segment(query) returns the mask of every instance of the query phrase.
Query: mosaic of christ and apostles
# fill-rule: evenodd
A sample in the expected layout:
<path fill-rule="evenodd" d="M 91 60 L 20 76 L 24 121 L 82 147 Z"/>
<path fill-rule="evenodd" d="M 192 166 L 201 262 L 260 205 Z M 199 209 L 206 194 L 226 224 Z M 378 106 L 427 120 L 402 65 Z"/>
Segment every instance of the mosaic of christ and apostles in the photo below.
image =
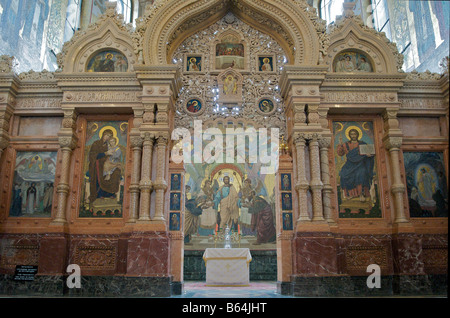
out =
<path fill-rule="evenodd" d="M 249 245 L 274 244 L 276 239 L 275 222 L 275 175 L 260 175 L 260 164 L 244 164 L 213 164 L 205 166 L 201 164 L 189 164 L 186 168 L 186 203 L 184 231 L 188 250 L 193 238 L 198 242 L 210 242 L 216 230 L 221 232 L 227 225 L 234 231 L 239 231 L 242 236 L 241 242 L 242 246 Z"/>
<path fill-rule="evenodd" d="M 185 205 L 184 226 L 185 242 L 187 250 L 192 246 L 199 247 L 203 244 L 213 244 L 213 236 L 218 231 L 223 231 L 228 225 L 233 231 L 241 233 L 241 246 L 256 248 L 263 246 L 270 248 L 275 248 L 276 233 L 275 226 L 276 222 L 275 173 L 263 174 L 264 170 L 260 161 L 253 162 L 248 155 L 251 147 L 250 140 L 245 146 L 245 159 L 238 150 L 238 144 L 233 145 L 236 156 L 232 162 L 217 160 L 211 163 L 204 162 L 200 163 L 185 163 Z M 178 211 L 180 198 L 174 198 L 175 192 L 171 192 L 170 211 Z M 171 188 L 178 188 L 179 178 L 175 173 L 171 178 Z M 264 144 L 259 141 L 260 147 L 268 147 L 270 141 Z M 290 179 L 286 178 L 285 185 L 290 188 Z M 286 202 L 292 208 L 292 202 L 290 196 Z"/>

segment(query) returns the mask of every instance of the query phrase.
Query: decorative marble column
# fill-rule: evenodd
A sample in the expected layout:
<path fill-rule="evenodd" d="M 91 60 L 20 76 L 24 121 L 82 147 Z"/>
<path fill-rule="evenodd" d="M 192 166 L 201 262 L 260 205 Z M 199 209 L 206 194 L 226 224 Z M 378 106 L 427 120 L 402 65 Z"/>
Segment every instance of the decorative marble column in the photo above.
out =
<path fill-rule="evenodd" d="M 297 220 L 299 222 L 310 221 L 307 204 L 307 193 L 309 186 L 308 180 L 306 179 L 305 168 L 305 152 L 306 140 L 304 134 L 300 133 L 294 134 L 294 143 L 296 150 L 297 177 L 297 181 L 295 187 L 298 192 L 299 216 Z"/>
<path fill-rule="evenodd" d="M 1 76 L 0 89 L 0 160 L 4 150 L 8 147 L 10 138 L 9 133 L 10 120 L 13 114 L 16 103 L 15 93 L 17 82 L 17 77 L 15 74 L 15 69 L 18 63 L 14 56 L 0 55 L 0 72 Z"/>
<path fill-rule="evenodd" d="M 8 110 L 8 106 L 0 106 L 0 159 L 1 157 L 4 149 L 6 149 L 9 144 L 10 137 L 9 135 L 9 131 L 10 119 L 12 115 L 12 110 Z M 7 97 L 1 96 L 0 97 L 0 103 L 2 98 L 6 98 Z"/>
<path fill-rule="evenodd" d="M 53 225 L 61 225 L 67 223 L 66 214 L 67 199 L 70 187 L 69 182 L 70 169 L 71 163 L 72 153 L 76 146 L 78 141 L 75 131 L 76 121 L 77 115 L 74 109 L 66 109 L 64 112 L 64 118 L 62 122 L 62 127 L 59 131 L 58 136 L 61 152 L 61 173 L 60 180 L 56 188 L 57 198 L 57 208 L 55 217 L 52 222 Z"/>
<path fill-rule="evenodd" d="M 130 138 L 133 156 L 133 162 L 131 176 L 131 181 L 129 189 L 130 191 L 130 211 L 129 218 L 127 222 L 132 223 L 136 222 L 139 216 L 139 204 L 140 184 L 141 164 L 142 150 L 143 140 L 141 136 L 139 131 L 136 132 L 136 128 L 131 128 Z"/>
<path fill-rule="evenodd" d="M 319 221 L 324 221 L 323 213 L 322 200 L 322 192 L 323 184 L 321 180 L 321 171 L 319 149 L 318 134 L 312 134 L 312 138 L 309 142 L 310 165 L 311 167 L 311 177 L 310 186 L 312 193 L 313 212 L 312 221 L 315 222 Z"/>
<path fill-rule="evenodd" d="M 154 135 L 149 132 L 144 132 L 143 135 L 142 165 L 141 166 L 141 179 L 139 183 L 140 197 L 139 222 L 150 222 L 150 201 L 152 186 L 151 177 L 153 148 L 154 140 Z"/>
<path fill-rule="evenodd" d="M 167 188 L 167 183 L 165 179 L 166 161 L 166 151 L 168 140 L 168 133 L 162 132 L 156 137 L 157 143 L 156 147 L 157 155 L 156 178 L 153 184 L 153 186 L 156 192 L 155 205 L 155 214 L 152 220 L 157 221 L 164 221 L 164 194 Z"/>
<path fill-rule="evenodd" d="M 404 205 L 403 198 L 405 191 L 405 186 L 402 182 L 400 173 L 399 154 L 402 141 L 402 137 L 387 137 L 384 141 L 385 148 L 389 151 L 390 155 L 391 173 L 393 180 L 391 187 L 391 191 L 394 197 L 395 211 L 395 216 L 394 223 L 402 223 L 409 222 L 405 215 L 405 210 Z"/>
<path fill-rule="evenodd" d="M 392 181 L 391 190 L 394 197 L 395 212 L 394 223 L 405 223 L 409 222 L 405 215 L 405 211 L 403 199 L 405 191 L 405 185 L 403 184 L 400 172 L 401 170 L 399 158 L 399 154 L 402 143 L 402 136 L 397 117 L 397 109 L 387 109 L 383 114 L 385 135 L 383 138 L 384 147 L 390 152 L 390 161 Z"/>
<path fill-rule="evenodd" d="M 332 217 L 331 200 L 332 187 L 330 182 L 329 165 L 329 159 L 328 155 L 329 147 L 331 143 L 331 137 L 322 137 L 318 139 L 320 151 L 320 158 L 321 172 L 323 187 L 322 199 L 323 203 L 323 215 L 325 220 L 329 223 L 335 223 Z"/>

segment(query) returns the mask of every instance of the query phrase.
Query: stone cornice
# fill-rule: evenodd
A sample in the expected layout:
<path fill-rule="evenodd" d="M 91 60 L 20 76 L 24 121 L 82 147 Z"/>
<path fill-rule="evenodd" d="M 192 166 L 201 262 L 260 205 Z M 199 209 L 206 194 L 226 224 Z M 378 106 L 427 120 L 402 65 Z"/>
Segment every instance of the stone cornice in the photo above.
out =
<path fill-rule="evenodd" d="M 322 85 L 322 88 L 329 87 L 336 87 L 342 90 L 344 86 L 346 90 L 351 90 L 364 88 L 364 89 L 369 87 L 374 89 L 381 90 L 385 89 L 392 90 L 392 89 L 396 90 L 400 89 L 403 85 L 406 77 L 406 73 L 388 74 L 364 73 L 351 73 L 347 74 L 337 73 L 327 73 Z"/>
<path fill-rule="evenodd" d="M 136 65 L 135 68 L 136 76 L 138 80 L 143 86 L 148 85 L 169 85 L 171 92 L 176 99 L 181 88 L 181 85 L 179 69 L 177 65 L 164 65 L 154 66 Z"/>
<path fill-rule="evenodd" d="M 326 77 L 327 67 L 325 66 L 298 66 L 286 65 L 281 75 L 280 80 L 280 91 L 282 96 L 287 96 L 290 92 L 293 85 L 305 85 L 320 86 L 325 78 Z"/>
<path fill-rule="evenodd" d="M 113 72 L 115 73 L 55 73 L 55 77 L 57 81 L 58 86 L 64 89 L 77 89 L 86 90 L 86 88 L 106 89 L 109 87 L 119 87 L 123 88 L 127 87 L 128 89 L 141 87 L 136 78 L 136 74 L 131 72 L 123 73 L 119 73 Z"/>

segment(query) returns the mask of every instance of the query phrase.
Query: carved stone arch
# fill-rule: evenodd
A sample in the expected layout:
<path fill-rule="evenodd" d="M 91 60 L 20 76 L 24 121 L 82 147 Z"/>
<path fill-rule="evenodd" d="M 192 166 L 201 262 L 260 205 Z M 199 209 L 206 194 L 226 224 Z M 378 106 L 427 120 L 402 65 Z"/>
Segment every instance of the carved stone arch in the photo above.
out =
<path fill-rule="evenodd" d="M 145 19 L 139 24 L 136 32 L 144 35 L 141 37 L 135 36 L 135 48 L 137 52 L 142 52 L 145 65 L 164 65 L 170 63 L 171 56 L 180 43 L 187 37 L 217 21 L 230 11 L 245 22 L 257 29 L 272 36 L 285 49 L 290 65 L 316 65 L 322 63 L 322 55 L 326 51 L 327 43 L 326 27 L 325 22 L 317 17 L 315 10 L 304 1 L 280 0 L 273 1 L 255 0 L 188 0 L 184 1 L 171 0 L 167 1 L 158 1 L 147 10 Z"/>
<path fill-rule="evenodd" d="M 333 73 L 333 63 L 337 55 L 346 51 L 355 51 L 365 54 L 370 60 L 373 70 L 377 74 L 396 73 L 402 70 L 403 58 L 398 52 L 395 44 L 391 43 L 386 37 L 384 33 L 379 33 L 374 30 L 363 25 L 359 17 L 356 16 L 337 21 L 330 34 L 330 44 L 328 50 L 328 54 L 325 59 L 325 63 L 329 66 L 328 71 Z"/>
<path fill-rule="evenodd" d="M 91 57 L 98 53 L 106 50 L 110 50 L 120 52 L 126 57 L 128 64 L 128 71 L 133 71 L 137 60 L 132 43 L 130 30 L 131 26 L 124 24 L 122 16 L 116 13 L 115 8 L 115 2 L 113 7 L 109 4 L 107 11 L 94 23 L 90 25 L 86 30 L 81 31 L 77 31 L 70 41 L 65 43 L 62 51 L 58 56 L 58 64 L 64 73 L 75 73 L 86 72 L 86 66 Z"/>

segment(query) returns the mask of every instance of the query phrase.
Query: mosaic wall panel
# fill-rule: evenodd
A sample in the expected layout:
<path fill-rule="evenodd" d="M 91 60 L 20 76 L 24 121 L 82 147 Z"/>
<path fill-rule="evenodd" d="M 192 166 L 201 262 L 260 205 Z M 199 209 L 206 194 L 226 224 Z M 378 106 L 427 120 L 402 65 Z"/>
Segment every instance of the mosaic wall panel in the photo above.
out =
<path fill-rule="evenodd" d="M 380 206 L 375 147 L 374 142 L 373 122 L 337 121 L 333 123 L 335 167 L 335 174 L 337 182 L 337 190 L 339 213 L 339 218 L 378 218 L 382 216 Z"/>
<path fill-rule="evenodd" d="M 82 174 L 84 177 L 81 190 L 81 201 L 79 213 L 79 217 L 122 217 L 124 189 L 124 179 L 126 158 L 127 138 L 127 121 L 88 121 L 87 126 L 87 131 L 84 154 L 84 162 Z"/>

